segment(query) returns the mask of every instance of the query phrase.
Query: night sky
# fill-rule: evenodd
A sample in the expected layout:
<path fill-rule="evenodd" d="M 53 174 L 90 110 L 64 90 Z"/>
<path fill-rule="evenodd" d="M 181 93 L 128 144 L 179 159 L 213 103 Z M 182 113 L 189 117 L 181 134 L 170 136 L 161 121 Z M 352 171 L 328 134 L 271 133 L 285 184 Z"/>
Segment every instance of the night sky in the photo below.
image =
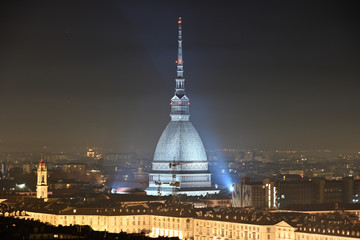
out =
<path fill-rule="evenodd" d="M 184 65 L 187 93 L 191 101 L 191 120 L 208 148 L 309 149 L 331 149 L 335 151 L 360 151 L 360 55 L 359 10 L 348 1 L 62 1 L 1 1 L 0 10 L 0 151 L 40 151 L 43 145 L 50 151 L 84 151 L 87 146 L 97 146 L 109 151 L 130 151 L 153 152 L 158 139 L 169 120 L 169 103 L 174 91 L 176 73 L 177 35 L 177 19 L 180 15 L 183 20 Z"/>

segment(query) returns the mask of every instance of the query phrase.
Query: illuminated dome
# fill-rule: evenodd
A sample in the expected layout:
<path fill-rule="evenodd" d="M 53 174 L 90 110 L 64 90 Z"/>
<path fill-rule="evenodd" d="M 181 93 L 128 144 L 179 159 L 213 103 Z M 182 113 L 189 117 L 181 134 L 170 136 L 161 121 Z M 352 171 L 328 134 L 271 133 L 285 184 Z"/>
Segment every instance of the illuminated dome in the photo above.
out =
<path fill-rule="evenodd" d="M 154 158 L 152 164 L 152 170 L 149 174 L 149 185 L 145 190 L 148 195 L 172 195 L 183 194 L 196 196 L 219 193 L 219 190 L 213 188 L 211 181 L 211 174 L 208 170 L 208 163 L 206 153 L 201 138 L 194 127 L 189 120 L 190 116 L 189 107 L 190 101 L 185 92 L 185 79 L 183 75 L 182 38 L 182 21 L 179 17 L 178 24 L 178 47 L 177 72 L 175 93 L 171 100 L 171 109 L 170 114 L 171 120 L 163 132 L 159 140 L 154 154 Z"/>
<path fill-rule="evenodd" d="M 200 137 L 196 130 L 190 121 L 170 121 L 161 136 L 157 145 L 154 156 L 154 161 L 170 161 L 174 160 L 179 161 L 207 161 L 207 159 L 204 147 Z"/>

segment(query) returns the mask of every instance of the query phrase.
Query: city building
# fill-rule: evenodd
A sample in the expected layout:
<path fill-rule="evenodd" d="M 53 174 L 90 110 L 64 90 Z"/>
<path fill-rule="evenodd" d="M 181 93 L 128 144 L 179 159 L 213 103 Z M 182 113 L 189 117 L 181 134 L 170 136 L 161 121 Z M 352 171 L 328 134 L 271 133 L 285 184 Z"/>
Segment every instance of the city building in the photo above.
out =
<path fill-rule="evenodd" d="M 95 158 L 96 154 L 93 148 L 88 148 L 88 150 L 86 154 L 87 157 Z"/>
<path fill-rule="evenodd" d="M 37 185 L 36 190 L 37 188 L 37 198 L 40 198 L 45 200 L 46 202 L 48 198 L 48 194 L 47 175 L 47 168 L 46 168 L 43 156 L 41 156 L 41 160 L 38 167 L 37 172 Z"/>
<path fill-rule="evenodd" d="M 71 173 L 84 172 L 86 171 L 88 166 L 86 165 L 88 164 L 82 163 L 66 163 L 68 164 L 63 164 L 63 166 L 64 172 Z"/>
<path fill-rule="evenodd" d="M 314 182 L 308 181 L 285 181 L 283 182 L 277 183 L 278 191 L 278 203 L 280 207 L 283 207 L 296 204 L 313 204 L 315 199 L 314 195 L 319 194 L 313 191 L 315 191 L 314 186 Z"/>
<path fill-rule="evenodd" d="M 266 179 L 262 182 L 250 182 L 250 178 L 246 177 L 239 183 L 235 184 L 232 196 L 232 207 L 245 207 L 268 208 L 278 207 L 282 208 L 294 205 L 315 204 L 342 203 L 342 204 L 355 203 L 359 203 L 360 189 L 360 181 L 350 177 L 345 177 L 339 180 L 328 180 L 321 178 L 304 179 L 297 181 L 279 181 L 277 182 Z"/>
<path fill-rule="evenodd" d="M 278 240 L 357 240 L 360 236 L 359 212 L 358 207 L 351 206 L 348 211 L 332 211 L 328 208 L 321 212 L 315 211 L 310 208 L 296 211 L 292 210 L 260 210 L 245 208 L 229 208 L 230 201 L 225 201 L 213 195 L 209 195 L 209 200 L 216 200 L 216 202 L 209 202 L 201 208 L 196 208 L 195 204 L 179 203 L 171 204 L 154 196 L 126 195 L 86 195 L 80 196 L 79 201 L 71 203 L 63 199 L 49 199 L 49 201 L 33 198 L 6 197 L 1 200 L 0 216 L 18 218 L 28 220 L 35 220 L 55 226 L 89 226 L 96 231 L 105 231 L 111 233 L 141 233 L 151 237 L 177 237 L 181 239 L 193 239 L 197 240 L 210 239 L 226 239 L 255 240 L 259 239 Z M 272 195 L 275 190 L 274 183 L 271 179 L 265 179 L 262 184 L 262 194 L 265 205 L 274 203 L 267 197 Z M 44 183 L 47 176 L 45 164 L 42 157 L 38 170 L 38 183 Z M 224 208 L 209 208 L 210 204 L 219 205 L 223 204 Z M 243 182 L 250 183 L 250 179 L 246 178 Z"/>
<path fill-rule="evenodd" d="M 52 203 L 42 202 L 42 206 L 36 203 L 21 210 L 5 212 L 1 214 L 6 217 L 10 216 L 23 219 L 36 220 L 53 225 L 71 226 L 78 225 L 83 226 L 87 225 L 96 231 L 105 231 L 113 233 L 125 232 L 130 233 L 143 233 L 151 237 L 179 237 L 179 239 L 192 239 L 196 240 L 209 239 L 226 239 L 255 240 L 259 239 L 280 240 L 352 240 L 360 238 L 360 224 L 354 222 L 346 215 L 335 212 L 322 215 L 314 215 L 305 213 L 289 212 L 274 212 L 232 208 L 218 210 L 210 208 L 196 209 L 189 205 L 170 205 L 155 203 L 147 203 L 123 206 L 114 208 L 86 208 L 62 206 Z"/>
<path fill-rule="evenodd" d="M 233 198 L 232 201 L 232 207 L 246 207 L 267 208 L 272 208 L 276 207 L 277 190 L 274 181 L 270 179 L 264 179 L 263 182 L 250 182 L 250 177 L 244 177 L 240 183 L 234 185 L 234 189 L 232 193 Z"/>
<path fill-rule="evenodd" d="M 152 170 L 149 174 L 149 185 L 146 191 L 148 195 L 166 195 L 185 194 L 195 196 L 218 193 L 220 191 L 212 187 L 211 174 L 208 169 L 208 162 L 206 153 L 201 139 L 197 131 L 189 120 L 190 116 L 189 109 L 190 102 L 185 93 L 185 79 L 183 74 L 182 35 L 182 21 L 179 17 L 178 24 L 178 49 L 177 72 L 175 94 L 171 101 L 171 110 L 170 114 L 171 120 L 163 132 L 158 142 L 154 155 L 152 166 Z"/>
<path fill-rule="evenodd" d="M 7 170 L 6 163 L 4 162 L 2 163 L 1 164 L 1 172 L 0 179 L 4 179 L 6 176 Z"/>

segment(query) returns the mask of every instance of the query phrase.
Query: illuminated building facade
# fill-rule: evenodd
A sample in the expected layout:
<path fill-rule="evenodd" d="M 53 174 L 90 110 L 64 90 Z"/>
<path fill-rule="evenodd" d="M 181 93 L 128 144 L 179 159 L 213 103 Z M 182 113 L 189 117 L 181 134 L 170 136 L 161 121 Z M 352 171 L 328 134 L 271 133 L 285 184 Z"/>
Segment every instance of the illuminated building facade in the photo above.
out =
<path fill-rule="evenodd" d="M 47 177 L 47 169 L 42 155 L 37 171 L 37 198 L 41 198 L 42 199 L 47 200 L 48 196 L 48 192 Z"/>
<path fill-rule="evenodd" d="M 151 237 L 178 237 L 181 239 L 193 239 L 197 240 L 208 239 L 225 239 L 256 240 L 260 239 L 273 240 L 352 240 L 360 238 L 360 225 L 350 222 L 340 215 L 322 216 L 290 212 L 284 213 L 251 211 L 247 209 L 225 209 L 222 211 L 216 211 L 209 209 L 199 210 L 188 208 L 183 205 L 168 207 L 152 207 L 148 205 L 144 206 L 117 208 L 76 208 L 68 207 L 56 213 L 47 212 L 43 208 L 42 212 L 36 211 L 19 211 L 11 213 L 6 213 L 3 215 L 18 217 L 24 219 L 31 219 L 54 225 L 70 226 L 71 225 L 87 225 L 97 231 L 105 231 L 113 233 L 125 232 L 130 233 L 140 233 L 142 232 Z M 333 222 L 334 217 L 339 220 Z"/>
<path fill-rule="evenodd" d="M 148 195 L 160 195 L 183 194 L 191 195 L 195 196 L 218 193 L 219 191 L 213 188 L 211 182 L 211 174 L 208 170 L 208 162 L 206 153 L 201 138 L 192 124 L 189 120 L 190 116 L 189 108 L 190 102 L 185 93 L 185 79 L 183 73 L 182 36 L 182 21 L 179 17 L 178 24 L 178 47 L 177 72 L 175 94 L 171 101 L 171 112 L 170 114 L 171 120 L 163 132 L 159 140 L 154 154 L 154 158 L 152 164 L 152 170 L 149 174 L 149 185 L 146 191 Z"/>
<path fill-rule="evenodd" d="M 86 154 L 87 157 L 95 158 L 95 153 L 94 149 L 90 148 L 89 148 Z"/>

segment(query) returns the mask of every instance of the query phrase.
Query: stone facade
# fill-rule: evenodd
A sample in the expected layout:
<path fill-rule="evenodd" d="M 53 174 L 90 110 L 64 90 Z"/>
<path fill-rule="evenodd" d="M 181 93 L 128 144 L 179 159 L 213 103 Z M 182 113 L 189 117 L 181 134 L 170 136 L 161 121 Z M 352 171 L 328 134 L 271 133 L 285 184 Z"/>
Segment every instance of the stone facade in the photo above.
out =
<path fill-rule="evenodd" d="M 142 209 L 134 210 L 119 209 L 97 210 L 98 214 L 92 213 L 95 209 L 90 210 L 69 208 L 58 214 L 53 214 L 27 211 L 19 212 L 12 214 L 6 213 L 5 216 L 13 216 L 25 219 L 37 220 L 54 225 L 70 226 L 71 225 L 88 225 L 98 231 L 106 231 L 114 233 L 124 232 L 131 233 L 144 233 L 148 236 L 153 237 L 165 236 L 166 237 L 178 237 L 181 239 L 190 239 L 201 240 L 205 239 L 262 240 L 354 240 L 360 238 L 360 230 L 359 225 L 353 225 L 352 229 L 346 228 L 331 228 L 328 226 L 320 226 L 301 224 L 297 223 L 301 227 L 295 227 L 284 221 L 279 221 L 274 223 L 261 221 L 248 223 L 242 222 L 242 216 L 225 216 L 220 214 L 209 217 L 202 215 L 197 217 L 191 216 L 164 216 L 157 213 Z"/>

